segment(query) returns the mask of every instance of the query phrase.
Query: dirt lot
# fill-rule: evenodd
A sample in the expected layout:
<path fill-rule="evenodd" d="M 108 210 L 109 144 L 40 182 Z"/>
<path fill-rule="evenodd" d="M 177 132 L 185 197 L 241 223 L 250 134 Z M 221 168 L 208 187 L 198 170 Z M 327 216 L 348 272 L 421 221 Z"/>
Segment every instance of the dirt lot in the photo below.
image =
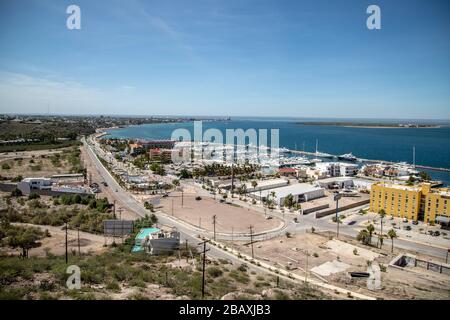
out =
<path fill-rule="evenodd" d="M 278 227 L 282 222 L 275 218 L 266 220 L 262 214 L 258 212 L 232 204 L 219 203 L 219 202 L 205 196 L 200 200 L 194 200 L 198 193 L 192 188 L 185 191 L 183 197 L 183 207 L 181 204 L 182 201 L 181 192 L 172 192 L 168 198 L 162 198 L 161 203 L 165 212 L 172 215 L 172 202 L 173 204 L 173 215 L 193 225 L 209 230 L 213 230 L 213 215 L 216 215 L 216 231 L 229 233 L 234 232 L 248 232 L 251 224 L 254 228 L 254 232 L 260 232 L 266 230 L 270 230 Z"/>
<path fill-rule="evenodd" d="M 56 255 L 63 255 L 65 252 L 65 231 L 60 227 L 47 226 L 28 224 L 17 224 L 20 225 L 25 225 L 39 228 L 44 231 L 49 230 L 51 237 L 41 239 L 41 247 L 30 249 L 28 254 L 31 256 L 35 256 L 44 257 L 46 250 Z M 104 237 L 100 235 L 96 235 L 80 231 L 80 251 L 83 253 L 93 252 L 91 253 L 100 253 L 106 249 L 102 246 L 105 242 Z M 68 229 L 68 251 L 71 252 L 74 250 L 78 253 L 78 235 L 76 230 L 72 230 Z M 18 256 L 21 252 L 21 249 L 6 249 L 8 253 L 17 253 Z"/>
<path fill-rule="evenodd" d="M 53 150 L 49 150 L 29 151 L 10 153 L 4 153 L 0 154 L 0 166 L 7 163 L 11 169 L 0 169 L 1 175 L 6 177 L 13 178 L 19 175 L 26 177 L 48 177 L 56 174 L 69 173 L 72 167 L 72 166 L 67 159 L 63 159 L 65 154 L 67 154 L 71 148 L 63 148 L 65 149 Z M 52 159 L 56 154 L 61 157 L 61 161 L 52 163 Z"/>
<path fill-rule="evenodd" d="M 319 280 L 325 280 L 334 285 L 374 297 L 386 299 L 450 299 L 450 277 L 445 275 L 425 270 L 417 272 L 402 270 L 388 266 L 389 262 L 401 252 L 395 249 L 393 254 L 390 253 L 390 246 L 385 246 L 383 251 L 365 246 L 350 238 L 340 237 L 341 241 L 331 240 L 326 234 L 317 234 L 305 233 L 295 235 L 291 238 L 283 237 L 259 242 L 254 245 L 255 256 L 264 261 L 271 263 L 275 266 L 291 269 L 295 273 L 304 276 L 307 267 L 309 277 Z M 348 273 L 352 271 L 367 272 L 368 261 L 375 265 L 380 265 L 382 289 L 373 291 L 368 289 L 365 280 L 351 280 Z M 247 245 L 235 242 L 235 246 L 237 246 L 243 251 L 250 254 L 252 249 Z M 435 259 L 425 257 L 429 260 Z"/>
<path fill-rule="evenodd" d="M 334 193 L 327 190 L 325 192 L 325 197 L 320 198 L 308 201 L 301 204 L 303 209 L 308 209 L 328 204 L 329 208 L 324 210 L 335 208 L 336 204 L 334 197 Z M 354 197 L 342 197 L 339 201 L 339 207 L 343 207 L 349 205 L 366 200 L 370 200 L 370 195 L 363 193 L 358 193 L 358 196 Z M 321 210 L 319 211 L 325 211 Z"/>

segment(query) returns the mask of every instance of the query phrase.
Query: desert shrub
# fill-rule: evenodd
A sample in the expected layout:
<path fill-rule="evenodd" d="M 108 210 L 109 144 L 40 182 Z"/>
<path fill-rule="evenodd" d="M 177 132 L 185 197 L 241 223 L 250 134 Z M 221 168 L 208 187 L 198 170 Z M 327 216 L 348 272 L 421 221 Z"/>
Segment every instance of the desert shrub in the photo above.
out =
<path fill-rule="evenodd" d="M 208 275 L 214 278 L 220 277 L 223 273 L 221 269 L 216 267 L 211 267 L 206 270 Z"/>

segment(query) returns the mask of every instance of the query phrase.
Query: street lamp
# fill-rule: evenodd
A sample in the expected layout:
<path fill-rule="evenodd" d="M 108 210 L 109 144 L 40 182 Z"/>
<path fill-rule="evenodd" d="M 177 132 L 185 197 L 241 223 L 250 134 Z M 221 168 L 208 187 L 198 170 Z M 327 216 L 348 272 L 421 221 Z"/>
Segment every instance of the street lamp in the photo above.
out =
<path fill-rule="evenodd" d="M 339 235 L 339 225 L 338 208 L 338 203 L 340 198 L 341 200 L 342 195 L 338 193 L 334 197 L 335 202 L 336 200 L 336 212 L 335 214 L 337 226 L 337 239 Z"/>
<path fill-rule="evenodd" d="M 447 249 L 446 258 L 446 263 L 448 263 L 448 257 L 450 250 L 450 248 Z"/>

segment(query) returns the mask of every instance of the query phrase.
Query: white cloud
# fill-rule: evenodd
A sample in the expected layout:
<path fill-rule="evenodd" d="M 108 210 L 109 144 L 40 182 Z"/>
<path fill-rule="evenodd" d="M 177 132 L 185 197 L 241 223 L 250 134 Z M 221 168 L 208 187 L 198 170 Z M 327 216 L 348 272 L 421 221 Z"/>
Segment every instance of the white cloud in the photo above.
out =
<path fill-rule="evenodd" d="M 46 113 L 49 107 L 52 113 L 77 113 L 92 112 L 93 108 L 98 109 L 102 109 L 106 104 L 105 93 L 97 89 L 90 88 L 79 83 L 71 81 L 59 81 L 30 76 L 25 74 L 6 72 L 0 72 L 0 112 L 10 112 Z"/>

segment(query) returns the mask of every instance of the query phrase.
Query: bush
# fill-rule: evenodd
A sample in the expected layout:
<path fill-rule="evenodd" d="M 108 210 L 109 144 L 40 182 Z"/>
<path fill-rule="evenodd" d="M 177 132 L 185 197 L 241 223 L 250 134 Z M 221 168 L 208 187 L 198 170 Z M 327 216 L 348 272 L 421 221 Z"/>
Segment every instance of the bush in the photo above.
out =
<path fill-rule="evenodd" d="M 39 199 L 40 197 L 40 195 L 36 193 L 33 192 L 29 194 L 28 199 L 28 200 Z"/>
<path fill-rule="evenodd" d="M 212 278 L 216 278 L 222 276 L 223 273 L 221 269 L 216 267 L 211 267 L 206 270 L 209 276 L 214 277 Z"/>
<path fill-rule="evenodd" d="M 198 196 L 194 198 L 196 199 L 195 200 L 199 201 L 203 199 L 199 196 Z"/>
<path fill-rule="evenodd" d="M 3 163 L 2 166 L 3 171 L 4 170 L 8 170 L 12 168 L 11 167 L 8 163 Z"/>
<path fill-rule="evenodd" d="M 14 197 L 19 197 L 23 195 L 21 190 L 17 188 L 16 187 L 13 191 L 12 189 L 11 196 Z"/>

